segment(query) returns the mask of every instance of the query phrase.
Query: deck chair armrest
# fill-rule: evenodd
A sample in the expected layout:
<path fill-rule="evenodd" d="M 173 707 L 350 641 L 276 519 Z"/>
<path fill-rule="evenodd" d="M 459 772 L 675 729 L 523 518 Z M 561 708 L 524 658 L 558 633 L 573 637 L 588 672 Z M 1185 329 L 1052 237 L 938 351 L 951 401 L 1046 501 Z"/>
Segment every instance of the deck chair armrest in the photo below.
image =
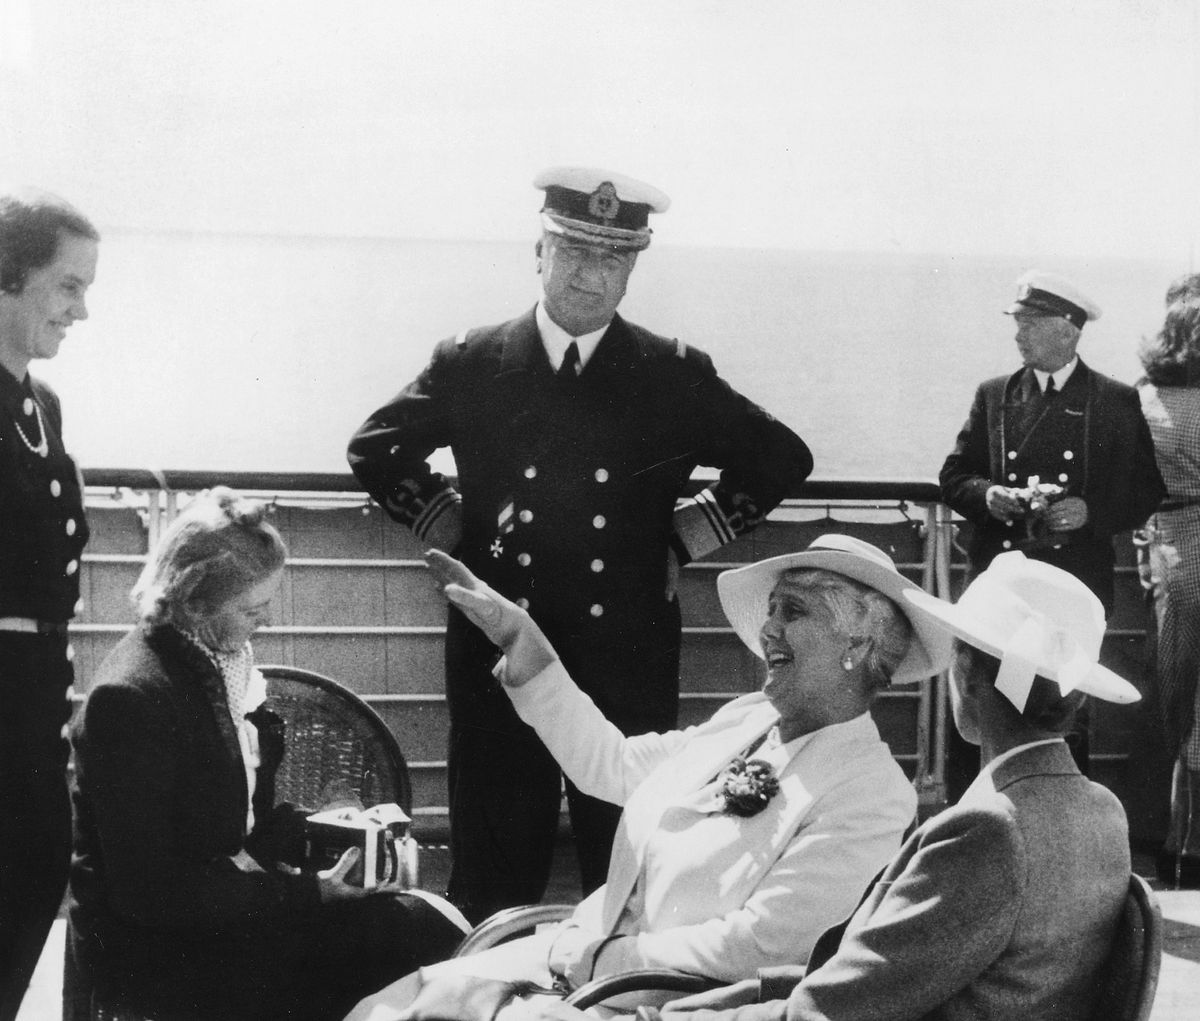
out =
<path fill-rule="evenodd" d="M 721 981 L 668 969 L 639 969 L 594 979 L 573 991 L 565 1000 L 567 1004 L 583 1010 L 621 994 L 640 991 L 663 991 L 690 994 L 709 990 L 725 984 Z"/>
<path fill-rule="evenodd" d="M 454 953 L 453 957 L 463 957 L 489 948 L 521 935 L 531 933 L 540 925 L 562 921 L 574 912 L 575 906 L 563 903 L 554 903 L 513 907 L 497 912 L 477 925 L 464 939 Z"/>

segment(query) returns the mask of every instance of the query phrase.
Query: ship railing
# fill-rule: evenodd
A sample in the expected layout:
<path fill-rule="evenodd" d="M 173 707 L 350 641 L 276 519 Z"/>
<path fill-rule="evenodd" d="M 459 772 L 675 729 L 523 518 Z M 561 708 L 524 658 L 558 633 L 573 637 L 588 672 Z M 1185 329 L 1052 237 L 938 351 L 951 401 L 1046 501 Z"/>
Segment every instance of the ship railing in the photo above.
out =
<path fill-rule="evenodd" d="M 919 556 L 897 565 L 926 590 L 948 598 L 951 592 L 952 514 L 940 501 L 937 484 L 927 479 L 812 479 L 786 498 L 767 520 L 773 525 L 833 531 L 908 521 L 919 539 Z M 84 471 L 89 506 L 126 507 L 137 511 L 145 530 L 147 548 L 153 548 L 163 528 L 194 493 L 221 484 L 281 507 L 341 510 L 358 506 L 366 513 L 374 506 L 350 473 L 117 469 L 101 468 Z M 896 755 L 909 769 L 923 806 L 934 807 L 945 802 L 946 677 L 941 676 L 915 686 L 898 686 L 881 694 L 882 699 L 914 699 L 917 705 L 914 750 Z M 262 630 L 274 635 L 441 634 L 443 627 L 360 627 L 275 624 Z M 419 561 L 386 558 L 289 557 L 289 568 L 413 568 Z M 731 557 L 689 565 L 688 571 L 715 572 L 749 561 L 738 558 L 742 544 L 734 545 Z M 85 552 L 85 563 L 144 563 L 144 554 Z M 78 634 L 125 631 L 129 625 L 78 622 L 71 627 Z M 362 694 L 367 702 L 376 704 L 441 696 Z M 705 692 L 684 692 L 683 699 L 720 701 L 743 692 Z M 685 634 L 704 634 L 733 633 L 730 628 L 685 627 Z M 415 771 L 444 768 L 445 762 L 410 762 Z M 783 549 L 762 549 L 762 544 L 746 544 L 748 553 L 772 554 Z M 712 477 L 698 472 L 691 482 L 696 489 Z"/>

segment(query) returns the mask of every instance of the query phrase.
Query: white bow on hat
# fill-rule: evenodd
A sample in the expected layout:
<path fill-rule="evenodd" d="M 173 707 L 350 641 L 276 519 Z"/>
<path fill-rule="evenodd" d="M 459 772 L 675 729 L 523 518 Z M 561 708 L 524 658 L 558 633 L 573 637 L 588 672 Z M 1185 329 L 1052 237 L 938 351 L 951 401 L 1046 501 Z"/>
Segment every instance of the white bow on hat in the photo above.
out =
<path fill-rule="evenodd" d="M 1018 710 L 1024 710 L 1036 675 L 1056 683 L 1064 696 L 1075 689 L 1108 701 L 1128 704 L 1141 698 L 1136 688 L 1098 662 L 1105 629 L 1104 610 L 1099 600 L 1080 580 L 1060 569 L 1014 551 L 998 555 L 987 569 L 971 583 L 954 605 L 919 590 L 904 592 L 905 599 L 962 640 L 998 658 L 1001 664 L 995 685 Z"/>

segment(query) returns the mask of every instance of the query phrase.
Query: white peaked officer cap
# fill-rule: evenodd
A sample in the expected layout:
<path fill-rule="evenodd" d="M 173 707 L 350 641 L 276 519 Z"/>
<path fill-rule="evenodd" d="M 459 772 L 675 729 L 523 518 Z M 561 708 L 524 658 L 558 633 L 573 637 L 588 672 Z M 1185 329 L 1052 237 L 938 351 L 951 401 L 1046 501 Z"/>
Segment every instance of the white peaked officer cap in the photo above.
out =
<path fill-rule="evenodd" d="M 1100 307 L 1077 287 L 1062 277 L 1038 270 L 1030 270 L 1017 279 L 1018 293 L 1014 303 L 1004 310 L 1009 315 L 1031 311 L 1045 315 L 1062 317 L 1081 330 L 1085 322 L 1098 319 L 1102 313 Z"/>
<path fill-rule="evenodd" d="M 1063 696 L 1074 690 L 1111 702 L 1132 703 L 1142 696 L 1131 684 L 1098 662 L 1106 627 L 1103 605 L 1084 583 L 1059 567 L 1025 557 L 1019 550 L 998 554 L 985 571 L 974 579 L 954 605 L 918 589 L 906 591 L 903 596 L 924 616 L 965 642 L 1001 660 L 995 687 L 1019 710 L 1024 709 L 1036 675 L 1057 684 Z"/>
<path fill-rule="evenodd" d="M 541 214 L 544 228 L 551 233 L 576 240 L 622 250 L 639 251 L 649 246 L 652 232 L 648 225 L 649 213 L 664 213 L 670 205 L 669 196 L 653 186 L 627 176 L 603 169 L 574 166 L 560 166 L 541 171 L 534 180 L 534 186 L 545 191 L 545 199 Z"/>

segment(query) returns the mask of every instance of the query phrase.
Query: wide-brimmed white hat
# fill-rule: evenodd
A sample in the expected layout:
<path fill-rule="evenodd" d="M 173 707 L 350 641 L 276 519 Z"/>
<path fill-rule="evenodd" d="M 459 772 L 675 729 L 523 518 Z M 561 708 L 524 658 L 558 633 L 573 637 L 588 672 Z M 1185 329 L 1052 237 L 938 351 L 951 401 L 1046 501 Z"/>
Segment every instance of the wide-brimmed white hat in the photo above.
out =
<path fill-rule="evenodd" d="M 954 605 L 917 589 L 904 594 L 919 613 L 962 640 L 1001 660 L 996 686 L 1019 710 L 1023 711 L 1036 674 L 1057 683 L 1064 695 L 1075 689 L 1110 702 L 1131 703 L 1142 697 L 1134 686 L 1098 662 L 1106 625 L 1102 603 L 1081 580 L 1052 565 L 1028 558 L 1017 550 L 997 555 L 986 570 L 973 580 Z"/>
<path fill-rule="evenodd" d="M 759 638 L 763 623 L 768 619 L 768 597 L 781 576 L 787 571 L 797 569 L 821 569 L 842 575 L 861 583 L 892 599 L 911 622 L 915 633 L 908 652 L 892 674 L 892 683 L 914 682 L 940 672 L 948 666 L 952 651 L 952 641 L 944 629 L 913 609 L 903 598 L 904 591 L 920 589 L 899 573 L 890 557 L 882 550 L 864 541 L 842 534 L 829 534 L 815 539 L 805 551 L 775 557 L 722 573 L 717 580 L 718 593 L 726 616 L 741 640 L 761 659 L 764 655 Z"/>

